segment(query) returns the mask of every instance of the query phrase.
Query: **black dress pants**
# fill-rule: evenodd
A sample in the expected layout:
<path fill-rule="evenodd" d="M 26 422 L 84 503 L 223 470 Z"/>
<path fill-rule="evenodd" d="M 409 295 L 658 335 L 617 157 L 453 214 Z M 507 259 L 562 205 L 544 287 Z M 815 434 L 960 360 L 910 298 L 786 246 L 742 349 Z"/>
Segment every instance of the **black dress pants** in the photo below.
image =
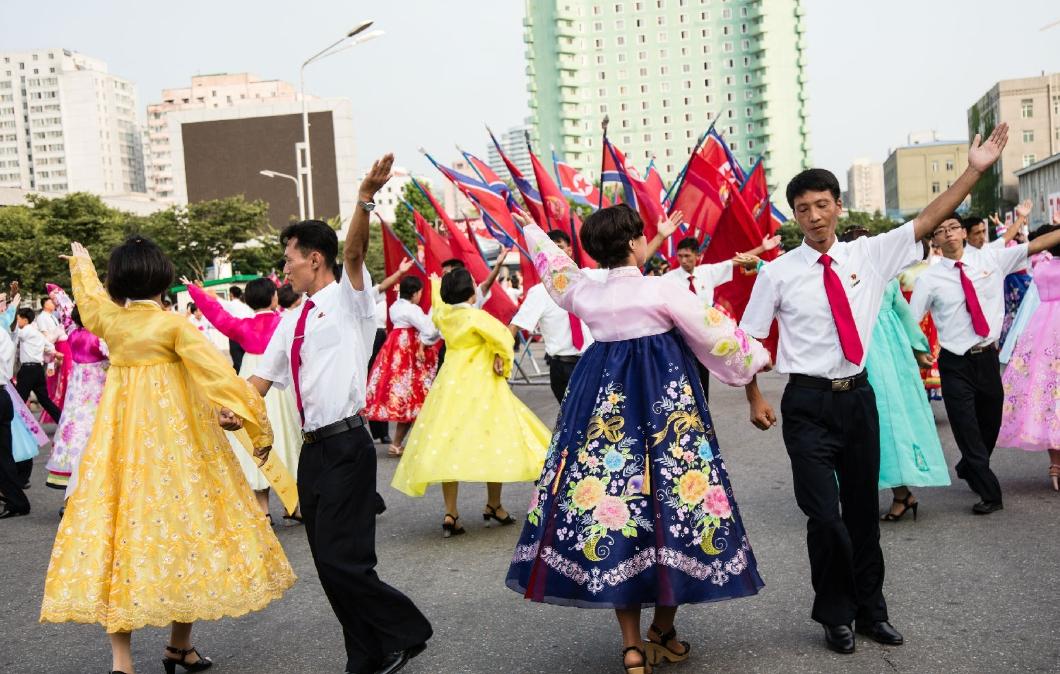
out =
<path fill-rule="evenodd" d="M 371 420 L 369 425 L 371 436 L 377 441 L 383 441 L 383 439 L 389 437 L 389 423 L 386 421 L 381 421 Z M 377 328 L 374 339 L 373 349 L 368 366 L 368 370 L 370 371 L 379 352 L 386 338 L 386 329 Z"/>
<path fill-rule="evenodd" d="M 376 510 L 376 453 L 368 431 L 361 427 L 316 442 L 303 444 L 298 469 L 298 491 L 308 540 L 322 587 L 342 627 L 347 655 L 346 670 L 351 672 L 372 671 L 377 668 L 386 654 L 426 642 L 432 635 L 431 625 L 410 599 L 381 580 L 376 573 L 375 532 Z"/>
<path fill-rule="evenodd" d="M 879 541 L 878 485 L 880 456 L 878 414 L 874 392 L 866 380 L 851 390 L 835 392 L 788 383 L 781 404 L 783 436 L 791 462 L 796 502 L 807 517 L 807 537 L 812 583 L 815 593 L 812 618 L 825 626 L 850 625 L 854 620 L 871 622 L 888 620 L 886 604 L 883 596 L 884 560 Z"/>
<path fill-rule="evenodd" d="M 991 503 L 1002 503 L 1002 490 L 999 482 L 989 465 L 1001 424 L 1004 395 L 1000 372 L 999 358 L 997 349 L 989 349 L 976 354 L 956 355 L 942 348 L 938 361 L 943 399 L 955 441 L 962 456 L 956 467 L 956 476 L 967 481 L 970 488 L 984 501 Z"/>
<path fill-rule="evenodd" d="M 546 360 L 549 367 L 549 373 L 550 387 L 557 401 L 562 403 L 573 372 L 577 364 L 578 360 L 559 359 L 558 357 L 547 356 Z"/>
<path fill-rule="evenodd" d="M 23 363 L 18 372 L 16 384 L 16 389 L 23 400 L 27 402 L 31 393 L 35 395 L 38 403 L 50 416 L 57 424 L 61 416 L 61 411 L 55 403 L 50 399 L 47 389 L 46 371 L 43 365 L 39 363 Z M 33 465 L 32 460 L 17 462 L 18 474 L 23 484 L 28 483 L 32 470 Z"/>
<path fill-rule="evenodd" d="M 11 427 L 13 419 L 13 404 L 7 392 L 0 387 L 0 492 L 6 501 L 5 508 L 15 512 L 29 512 L 30 505 L 21 486 L 26 482 L 24 478 L 19 477 L 12 451 L 13 445 Z"/>

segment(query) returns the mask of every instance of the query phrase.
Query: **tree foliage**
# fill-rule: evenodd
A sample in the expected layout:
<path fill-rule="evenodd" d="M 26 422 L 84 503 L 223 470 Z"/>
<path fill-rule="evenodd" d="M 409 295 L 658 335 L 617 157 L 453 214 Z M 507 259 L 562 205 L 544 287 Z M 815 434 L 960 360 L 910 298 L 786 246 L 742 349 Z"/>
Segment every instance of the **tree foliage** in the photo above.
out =
<path fill-rule="evenodd" d="M 873 235 L 888 231 L 900 224 L 877 211 L 872 214 L 861 212 L 847 212 L 839 219 L 836 230 L 837 235 L 852 227 L 862 227 L 866 229 Z M 798 224 L 793 218 L 782 225 L 780 231 L 782 238 L 782 247 L 786 250 L 792 250 L 801 244 L 803 237 L 802 232 Z"/>

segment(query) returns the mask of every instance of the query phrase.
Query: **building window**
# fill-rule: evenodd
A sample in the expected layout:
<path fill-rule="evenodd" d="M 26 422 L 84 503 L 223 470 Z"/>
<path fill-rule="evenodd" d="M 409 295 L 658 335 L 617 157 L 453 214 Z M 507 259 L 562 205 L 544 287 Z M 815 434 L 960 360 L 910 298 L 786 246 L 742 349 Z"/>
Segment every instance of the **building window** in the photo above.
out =
<path fill-rule="evenodd" d="M 932 173 L 937 173 L 939 169 L 939 162 L 936 160 L 931 162 L 931 169 Z"/>
<path fill-rule="evenodd" d="M 625 37 L 623 36 L 617 36 L 616 39 L 616 45 L 619 46 L 624 46 L 625 44 Z"/>
<path fill-rule="evenodd" d="M 1023 130 L 1022 135 L 1024 143 L 1029 143 L 1034 141 L 1034 130 Z"/>
<path fill-rule="evenodd" d="M 1026 167 L 1036 162 L 1036 154 L 1026 154 L 1023 157 L 1022 167 Z"/>
<path fill-rule="evenodd" d="M 945 170 L 951 173 L 954 169 L 954 161 L 952 160 L 947 160 L 945 166 Z"/>
<path fill-rule="evenodd" d="M 936 181 L 931 183 L 931 193 L 934 194 L 939 194 L 940 192 L 940 183 Z"/>
<path fill-rule="evenodd" d="M 1033 118 L 1033 99 L 1021 99 L 1021 118 L 1026 119 Z"/>

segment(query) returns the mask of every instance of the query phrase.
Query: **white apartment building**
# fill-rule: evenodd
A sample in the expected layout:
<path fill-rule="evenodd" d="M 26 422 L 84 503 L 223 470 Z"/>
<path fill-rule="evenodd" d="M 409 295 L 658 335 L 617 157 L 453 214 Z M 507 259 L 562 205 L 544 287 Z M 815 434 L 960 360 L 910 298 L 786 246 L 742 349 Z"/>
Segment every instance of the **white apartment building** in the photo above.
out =
<path fill-rule="evenodd" d="M 497 139 L 505 154 L 520 171 L 524 175 L 533 180 L 533 171 L 529 153 L 526 142 L 526 132 L 532 133 L 533 129 L 529 124 L 525 124 L 507 129 Z M 507 167 L 491 140 L 488 140 L 487 161 L 491 169 L 503 179 L 507 180 L 510 178 Z M 542 161 L 551 161 L 550 148 L 535 148 L 535 152 Z"/>
<path fill-rule="evenodd" d="M 392 167 L 393 176 L 376 195 L 374 199 L 376 206 L 375 212 L 388 224 L 393 224 L 396 219 L 396 209 L 403 202 L 406 186 L 412 182 L 412 176 L 408 169 L 401 167 Z M 416 181 L 433 192 L 434 186 L 429 178 L 422 176 L 416 176 Z M 362 181 L 366 174 L 363 170 L 358 178 Z"/>
<path fill-rule="evenodd" d="M 854 160 L 847 173 L 847 183 L 848 201 L 845 205 L 847 210 L 869 213 L 885 213 L 885 189 L 883 165 L 879 162 L 872 162 L 866 158 L 860 158 Z"/>
<path fill-rule="evenodd" d="M 84 191 L 99 194 L 145 192 L 145 182 L 141 138 L 137 117 L 138 104 L 134 86 L 130 81 L 109 74 L 105 62 L 66 49 L 52 48 L 27 51 L 0 51 L 0 186 L 50 194 Z"/>
<path fill-rule="evenodd" d="M 173 151 L 168 116 L 176 111 L 223 109 L 245 106 L 259 106 L 270 103 L 293 102 L 298 100 L 298 92 L 292 84 L 278 80 L 264 80 L 250 73 L 222 74 L 192 76 L 191 86 L 162 90 L 162 101 L 148 105 L 147 141 L 145 146 L 147 189 L 156 198 L 169 201 L 178 201 L 174 183 Z"/>

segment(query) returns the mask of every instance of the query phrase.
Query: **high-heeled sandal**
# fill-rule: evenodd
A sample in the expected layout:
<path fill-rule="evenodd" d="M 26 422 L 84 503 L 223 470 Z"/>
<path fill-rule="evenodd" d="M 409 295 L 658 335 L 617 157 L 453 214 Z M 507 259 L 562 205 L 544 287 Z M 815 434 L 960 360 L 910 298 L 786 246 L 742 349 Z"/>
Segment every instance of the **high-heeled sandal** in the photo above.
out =
<path fill-rule="evenodd" d="M 392 457 L 400 457 L 403 455 L 404 449 L 403 447 L 395 444 L 390 444 L 388 451 L 388 455 Z"/>
<path fill-rule="evenodd" d="M 1049 475 L 1051 478 L 1054 491 L 1060 491 L 1060 464 L 1051 464 L 1049 468 Z"/>
<path fill-rule="evenodd" d="M 443 537 L 447 538 L 460 535 L 465 534 L 466 530 L 462 527 L 457 527 L 457 521 L 460 517 L 446 513 L 442 526 L 443 530 Z M 445 521 L 452 518 L 452 522 Z"/>
<path fill-rule="evenodd" d="M 649 631 L 649 638 L 645 645 L 645 650 L 647 654 L 649 664 L 656 665 L 664 660 L 670 663 L 682 662 L 688 659 L 691 650 L 690 643 L 683 641 L 677 642 L 682 646 L 683 650 L 679 652 L 672 649 L 667 646 L 671 641 L 676 640 L 676 629 L 673 627 L 664 634 L 653 622 Z M 659 637 L 657 642 L 652 636 L 652 631 Z"/>
<path fill-rule="evenodd" d="M 178 649 L 167 645 L 166 648 L 167 653 L 177 654 L 179 658 L 174 658 L 167 655 L 163 660 L 163 662 L 166 674 L 174 674 L 178 665 L 188 672 L 197 672 L 205 670 L 211 667 L 213 663 L 210 659 L 201 655 L 194 647 L 187 649 Z M 196 655 L 198 660 L 192 663 L 187 662 L 187 657 L 192 654 Z"/>
<path fill-rule="evenodd" d="M 904 499 L 894 499 L 892 503 L 900 504 L 904 506 L 903 510 L 897 514 L 889 512 L 882 516 L 881 521 L 894 522 L 901 520 L 908 511 L 912 510 L 913 521 L 916 522 L 919 502 L 909 502 L 914 497 L 910 491 Z"/>
<path fill-rule="evenodd" d="M 514 524 L 515 521 L 508 512 L 503 519 L 497 513 L 504 508 L 500 505 L 495 508 L 487 504 L 485 507 L 489 511 L 482 514 L 484 521 L 489 522 L 491 519 L 496 521 L 503 526 Z"/>
<path fill-rule="evenodd" d="M 622 652 L 622 661 L 626 674 L 651 674 L 652 670 L 647 656 L 644 650 L 637 646 L 626 647 Z M 625 660 L 626 654 L 632 651 L 636 652 L 642 657 L 642 664 L 638 665 L 626 665 Z"/>

